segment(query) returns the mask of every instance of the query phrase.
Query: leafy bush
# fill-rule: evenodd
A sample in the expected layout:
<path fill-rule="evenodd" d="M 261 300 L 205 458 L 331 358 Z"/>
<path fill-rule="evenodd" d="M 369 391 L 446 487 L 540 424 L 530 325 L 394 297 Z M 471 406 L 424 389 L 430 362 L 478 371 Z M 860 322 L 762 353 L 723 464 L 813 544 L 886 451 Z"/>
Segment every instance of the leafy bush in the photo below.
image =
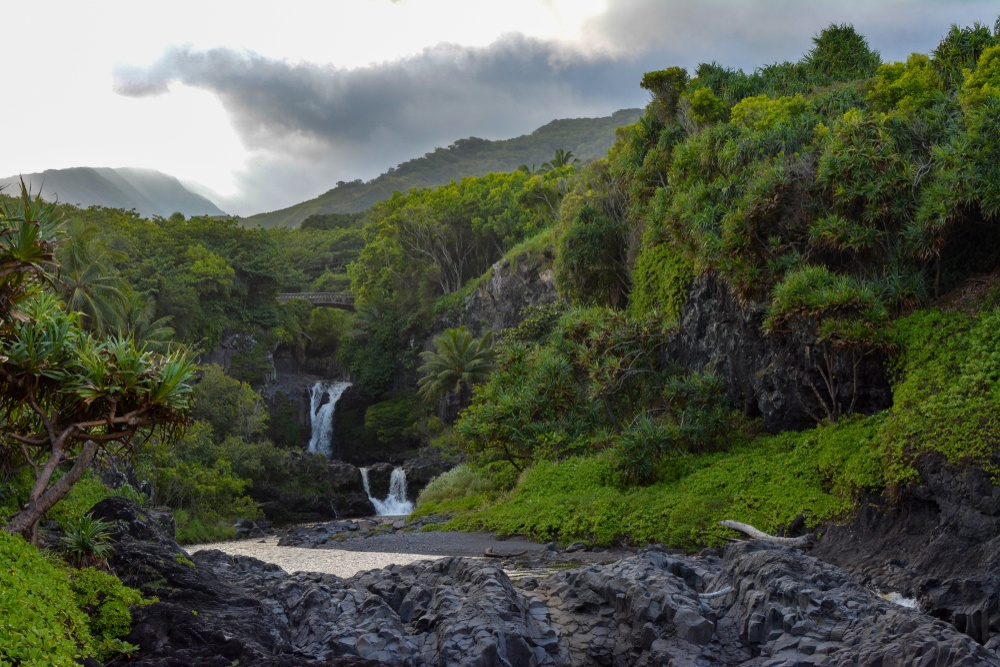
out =
<path fill-rule="evenodd" d="M 876 451 L 881 416 L 843 421 L 804 432 L 761 438 L 727 452 L 665 458 L 656 467 L 656 483 L 643 487 L 620 487 L 615 452 L 554 462 L 540 461 L 527 472 L 511 494 L 490 507 L 454 518 L 448 526 L 466 529 L 487 529 L 507 534 L 524 533 L 541 540 L 584 540 L 603 545 L 660 543 L 690 550 L 723 544 L 728 532 L 717 524 L 724 519 L 742 520 L 766 531 L 777 532 L 802 513 L 808 525 L 841 517 L 852 509 L 857 492 L 880 488 L 885 483 Z"/>
<path fill-rule="evenodd" d="M 95 647 L 86 616 L 76 604 L 67 571 L 45 559 L 35 548 L 19 537 L 0 531 L 0 560 L 4 565 L 0 570 L 0 619 L 0 663 L 28 667 L 75 667 L 78 658 L 93 654 Z"/>
<path fill-rule="evenodd" d="M 219 440 L 231 435 L 247 439 L 258 437 L 265 431 L 267 423 L 267 413 L 261 396 L 256 393 L 248 383 L 226 374 L 221 366 L 212 364 L 202 367 L 201 376 L 193 391 L 192 418 L 209 423 Z"/>
<path fill-rule="evenodd" d="M 916 466 L 922 458 L 936 454 L 948 462 L 980 465 L 1000 479 L 997 455 L 1000 451 L 1000 419 L 995 406 L 1000 393 L 1000 345 L 995 334 L 1000 323 L 1000 311 L 993 310 L 971 318 L 966 315 L 936 311 L 920 311 L 897 322 L 897 339 L 902 349 L 898 362 L 899 381 L 895 385 L 894 401 L 881 432 L 883 460 L 888 481 L 898 488 L 918 479 Z"/>
<path fill-rule="evenodd" d="M 626 262 L 629 228 L 620 221 L 616 220 L 588 202 L 583 205 L 573 220 L 559 235 L 555 267 L 557 284 L 561 293 L 576 304 L 587 305 L 618 305 L 623 302 L 629 288 L 629 281 Z"/>
<path fill-rule="evenodd" d="M 496 485 L 478 471 L 467 464 L 463 464 L 437 476 L 421 491 L 417 500 L 415 516 L 421 516 L 433 514 L 446 514 L 459 510 L 477 509 L 497 493 Z"/>
<path fill-rule="evenodd" d="M 655 479 L 656 464 L 667 451 L 669 444 L 669 435 L 663 424 L 645 415 L 639 415 L 617 439 L 615 452 L 616 456 L 616 468 L 620 475 L 622 482 L 627 485 L 652 483 Z"/>
<path fill-rule="evenodd" d="M 150 605 L 154 600 L 145 599 L 138 590 L 126 586 L 117 578 L 104 572 L 89 567 L 72 572 L 70 578 L 70 585 L 77 604 L 87 615 L 89 631 L 95 643 L 97 657 L 102 661 L 106 661 L 119 654 L 130 654 L 139 648 L 124 641 L 131 630 L 131 607 Z"/>
<path fill-rule="evenodd" d="M 252 469 L 254 448 L 238 438 L 231 437 L 218 442 L 210 424 L 196 420 L 175 446 L 168 446 L 158 441 L 151 441 L 145 454 L 140 460 L 139 472 L 153 483 L 156 501 L 175 510 L 178 542 L 200 541 L 210 536 L 235 534 L 226 524 L 239 517 L 254 518 L 260 514 L 257 505 L 243 493 L 250 484 L 249 478 L 238 473 L 235 468 Z"/>
<path fill-rule="evenodd" d="M 654 310 L 660 310 L 668 320 L 678 321 L 693 278 L 693 266 L 691 260 L 682 251 L 668 243 L 656 243 L 645 237 L 632 272 L 633 288 L 629 298 L 630 313 L 635 317 L 639 317 Z"/>
<path fill-rule="evenodd" d="M 56 522 L 62 530 L 66 530 L 71 526 L 85 517 L 92 507 L 103 500 L 114 495 L 113 491 L 103 484 L 93 472 L 88 471 L 73 487 L 67 495 L 55 505 L 47 514 L 48 518 Z"/>
<path fill-rule="evenodd" d="M 399 443 L 413 438 L 415 434 L 415 428 L 423 413 L 423 408 L 419 397 L 413 394 L 406 394 L 373 405 L 367 408 L 364 419 L 365 428 L 373 432 L 379 443 L 386 444 Z"/>

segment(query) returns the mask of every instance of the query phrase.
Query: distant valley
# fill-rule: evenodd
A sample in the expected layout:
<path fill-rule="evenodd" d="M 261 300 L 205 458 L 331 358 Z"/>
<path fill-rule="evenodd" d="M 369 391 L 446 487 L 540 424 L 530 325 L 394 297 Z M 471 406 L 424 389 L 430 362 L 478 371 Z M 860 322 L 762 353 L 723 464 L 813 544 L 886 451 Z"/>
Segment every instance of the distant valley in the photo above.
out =
<path fill-rule="evenodd" d="M 221 216 L 226 214 L 208 199 L 187 189 L 177 178 L 152 169 L 130 168 L 102 168 L 79 167 L 64 169 L 52 169 L 37 173 L 11 176 L 0 180 L 4 192 L 10 194 L 17 191 L 21 177 L 33 192 L 41 191 L 43 199 L 87 207 L 95 205 L 112 208 L 134 209 L 145 217 L 159 216 L 168 217 L 176 211 L 189 217 L 196 215 Z"/>

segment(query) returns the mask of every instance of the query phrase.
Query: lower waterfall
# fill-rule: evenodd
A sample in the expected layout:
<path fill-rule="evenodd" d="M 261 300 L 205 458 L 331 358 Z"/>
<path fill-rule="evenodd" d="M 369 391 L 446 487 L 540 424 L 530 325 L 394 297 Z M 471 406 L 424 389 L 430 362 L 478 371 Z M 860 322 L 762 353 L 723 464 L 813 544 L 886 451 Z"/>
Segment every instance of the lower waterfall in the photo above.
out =
<path fill-rule="evenodd" d="M 352 384 L 345 382 L 325 382 L 319 381 L 312 387 L 310 398 L 311 436 L 308 449 L 312 453 L 321 453 L 329 459 L 332 453 L 332 440 L 336 403 L 344 392 Z"/>
<path fill-rule="evenodd" d="M 377 516 L 402 516 L 409 515 L 414 509 L 412 502 L 407 500 L 406 493 L 406 471 L 398 467 L 391 472 L 389 494 L 383 501 L 372 496 L 370 489 L 367 468 L 360 468 L 364 489 L 369 499 L 375 507 Z"/>

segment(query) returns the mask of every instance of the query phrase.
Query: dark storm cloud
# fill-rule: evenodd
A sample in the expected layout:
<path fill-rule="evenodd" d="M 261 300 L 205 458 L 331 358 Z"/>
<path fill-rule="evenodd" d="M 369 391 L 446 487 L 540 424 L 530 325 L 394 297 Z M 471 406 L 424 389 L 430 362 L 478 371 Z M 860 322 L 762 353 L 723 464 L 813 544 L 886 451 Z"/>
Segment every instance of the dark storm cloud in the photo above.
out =
<path fill-rule="evenodd" d="M 241 135 L 250 146 L 280 150 L 283 143 L 296 136 L 333 147 L 359 146 L 385 138 L 411 145 L 425 145 L 428 138 L 452 140 L 471 134 L 498 136 L 527 131 L 562 114 L 584 115 L 610 112 L 622 106 L 641 104 L 645 98 L 637 84 L 642 72 L 641 63 L 596 57 L 584 58 L 567 52 L 551 43 L 510 35 L 483 49 L 442 44 L 404 60 L 352 70 L 306 63 L 291 63 L 226 49 L 204 51 L 172 50 L 151 68 L 144 70 L 121 68 L 116 73 L 116 91 L 127 96 L 160 94 L 174 81 L 209 90 L 218 95 L 233 118 Z"/>
<path fill-rule="evenodd" d="M 811 48 L 811 38 L 832 23 L 853 25 L 887 61 L 905 59 L 912 51 L 930 52 L 952 24 L 967 26 L 979 21 L 992 27 L 1000 8 L 994 0 L 828 0 L 615 0 L 606 12 L 592 19 L 585 27 L 585 33 L 592 41 L 617 46 L 621 53 L 644 54 L 657 53 L 676 64 L 692 68 L 701 62 L 717 61 L 725 65 L 750 70 L 762 65 L 788 60 L 797 60 Z"/>

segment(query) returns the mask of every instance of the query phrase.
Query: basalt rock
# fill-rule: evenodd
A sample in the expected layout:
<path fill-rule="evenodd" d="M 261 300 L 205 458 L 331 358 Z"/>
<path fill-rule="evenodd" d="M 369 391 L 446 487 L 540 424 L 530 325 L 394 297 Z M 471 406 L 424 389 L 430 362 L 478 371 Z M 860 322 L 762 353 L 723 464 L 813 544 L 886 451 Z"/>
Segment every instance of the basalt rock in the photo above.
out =
<path fill-rule="evenodd" d="M 829 416 L 831 411 L 873 413 L 891 405 L 892 396 L 882 354 L 835 348 L 818 342 L 805 329 L 768 334 L 761 330 L 766 314 L 763 304 L 740 302 L 725 282 L 709 273 L 695 279 L 682 312 L 679 327 L 663 354 L 665 363 L 677 363 L 688 370 L 712 372 L 724 381 L 733 404 L 752 416 L 759 416 L 771 432 L 808 427 Z"/>
<path fill-rule="evenodd" d="M 465 325 L 475 336 L 489 330 L 496 332 L 518 325 L 528 309 L 558 301 L 553 269 L 554 253 L 551 248 L 539 252 L 529 251 L 514 258 L 501 260 L 491 267 L 487 279 L 467 299 L 457 322 L 451 322 L 447 326 Z"/>
<path fill-rule="evenodd" d="M 998 643 L 1000 635 L 1000 487 L 993 484 L 988 473 L 974 466 L 952 466 L 939 459 L 928 459 L 920 467 L 921 481 L 897 499 L 871 498 L 861 504 L 853 521 L 847 525 L 829 527 L 814 553 L 850 572 L 864 584 L 885 591 L 897 591 L 916 598 L 927 613 L 951 623 L 977 641 Z"/>
<path fill-rule="evenodd" d="M 453 460 L 448 460 L 443 457 L 440 448 L 428 447 L 421 450 L 418 455 L 405 461 L 401 466 L 406 473 L 407 491 L 410 498 L 415 499 L 431 480 L 454 467 L 457 463 Z"/>
<path fill-rule="evenodd" d="M 115 544 L 109 566 L 124 582 L 159 600 L 151 605 L 132 609 L 133 622 L 128 641 L 141 647 L 141 651 L 128 663 L 137 667 L 170 666 L 229 667 L 234 664 L 264 667 L 304 667 L 339 666 L 376 667 L 382 663 L 360 659 L 357 655 L 320 660 L 296 650 L 288 627 L 262 599 L 257 590 L 234 577 L 221 576 L 214 564 L 225 556 L 217 552 L 204 552 L 190 556 L 176 544 L 170 530 L 172 524 L 120 497 L 112 497 L 94 506 L 92 513 L 95 517 L 113 523 Z M 259 571 L 283 578 L 288 577 L 276 566 L 258 562 Z"/>
<path fill-rule="evenodd" d="M 393 471 L 396 466 L 390 463 L 384 462 L 380 462 L 369 467 L 367 472 L 370 492 L 372 497 L 383 499 L 387 497 L 389 493 L 391 477 Z"/>
<path fill-rule="evenodd" d="M 731 544 L 722 559 L 710 553 L 696 558 L 651 551 L 606 565 L 590 565 L 515 586 L 496 562 L 457 558 L 425 561 L 360 574 L 349 579 L 314 573 L 288 573 L 255 559 L 205 550 L 188 559 L 156 522 L 118 498 L 97 512 L 117 522 L 120 540 L 111 564 L 125 582 L 160 596 L 160 602 L 135 610 L 131 640 L 143 648 L 134 664 L 143 665 L 308 665 L 364 664 L 507 667 L 730 665 L 789 667 L 796 665 L 928 665 L 1000 665 L 1000 658 L 950 625 L 913 609 L 892 604 L 862 586 L 841 570 L 791 548 L 765 543 Z"/>

